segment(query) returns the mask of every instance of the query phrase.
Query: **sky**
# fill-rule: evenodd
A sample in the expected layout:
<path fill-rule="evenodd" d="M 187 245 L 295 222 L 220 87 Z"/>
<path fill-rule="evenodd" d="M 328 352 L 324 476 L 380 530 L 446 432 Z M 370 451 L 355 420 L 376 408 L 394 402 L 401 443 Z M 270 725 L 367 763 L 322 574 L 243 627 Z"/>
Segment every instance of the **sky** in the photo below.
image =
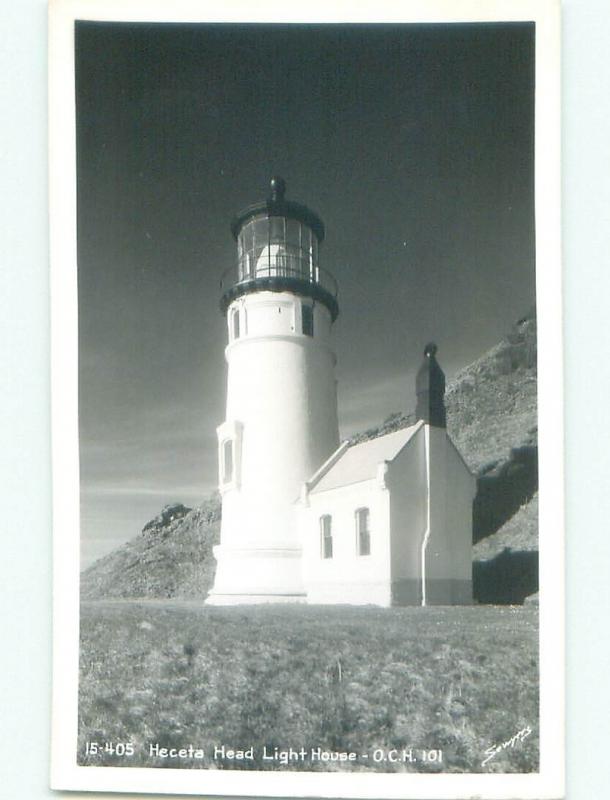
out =
<path fill-rule="evenodd" d="M 340 315 L 334 326 L 341 434 L 346 436 L 382 422 L 389 414 L 414 408 L 414 378 L 425 343 L 434 339 L 447 380 L 497 342 L 535 303 L 534 190 L 534 26 L 529 23 L 448 25 L 186 25 L 79 22 L 76 31 L 79 341 L 79 406 L 81 477 L 82 566 L 131 538 L 169 502 L 196 504 L 216 489 L 216 427 L 224 420 L 226 328 L 219 306 L 219 277 L 237 258 L 229 222 L 240 209 L 267 196 L 270 176 L 281 175 L 287 182 L 287 197 L 314 208 L 327 226 L 319 263 L 338 280 Z"/>

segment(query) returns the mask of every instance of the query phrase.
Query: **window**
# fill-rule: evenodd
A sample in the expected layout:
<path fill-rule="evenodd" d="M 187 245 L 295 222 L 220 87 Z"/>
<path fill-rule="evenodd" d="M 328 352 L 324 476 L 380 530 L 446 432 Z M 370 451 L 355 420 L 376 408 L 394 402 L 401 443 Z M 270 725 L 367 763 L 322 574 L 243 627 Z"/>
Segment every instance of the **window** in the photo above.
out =
<path fill-rule="evenodd" d="M 221 448 L 221 468 L 222 484 L 230 483 L 233 479 L 234 466 L 233 449 L 233 439 L 228 439 L 223 442 Z"/>
<path fill-rule="evenodd" d="M 220 425 L 217 429 L 218 443 L 217 457 L 218 463 L 218 481 L 221 494 L 240 489 L 241 479 L 241 460 L 243 433 L 243 423 L 236 420 L 228 420 Z"/>
<path fill-rule="evenodd" d="M 269 239 L 270 243 L 275 243 L 283 245 L 285 244 L 286 236 L 286 218 L 281 216 L 273 216 L 269 218 Z"/>
<path fill-rule="evenodd" d="M 370 555 L 370 513 L 368 508 L 360 508 L 355 512 L 356 524 L 356 533 L 357 551 L 358 555 L 363 556 Z"/>
<path fill-rule="evenodd" d="M 301 304 L 302 322 L 302 331 L 304 335 L 311 336 L 313 337 L 314 333 L 314 327 L 313 306 L 303 303 Z"/>
<path fill-rule="evenodd" d="M 266 216 L 262 218 L 256 218 L 251 224 L 253 231 L 253 257 L 256 276 L 266 275 L 270 274 L 269 241 L 269 221 Z"/>
<path fill-rule="evenodd" d="M 253 269 L 254 261 L 253 225 L 247 224 L 242 230 L 239 235 L 239 241 L 240 245 L 239 252 L 239 265 L 238 276 L 239 280 L 244 280 L 252 277 L 251 273 Z"/>
<path fill-rule="evenodd" d="M 301 225 L 300 230 L 301 235 L 300 242 L 300 247 L 303 258 L 310 264 L 311 258 L 312 236 L 311 230 L 305 225 Z"/>
<path fill-rule="evenodd" d="M 326 559 L 332 558 L 333 554 L 332 525 L 331 515 L 323 515 L 320 519 L 321 554 L 321 558 Z"/>
<path fill-rule="evenodd" d="M 232 335 L 233 339 L 238 339 L 240 336 L 240 316 L 239 309 L 234 309 L 232 315 Z"/>

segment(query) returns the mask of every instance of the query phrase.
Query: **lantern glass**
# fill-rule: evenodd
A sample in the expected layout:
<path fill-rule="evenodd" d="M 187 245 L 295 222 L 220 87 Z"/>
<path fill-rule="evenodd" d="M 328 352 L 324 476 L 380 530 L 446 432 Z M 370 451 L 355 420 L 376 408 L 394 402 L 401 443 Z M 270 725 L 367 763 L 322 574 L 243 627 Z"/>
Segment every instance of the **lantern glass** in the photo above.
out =
<path fill-rule="evenodd" d="M 238 236 L 238 276 L 240 281 L 264 277 L 282 276 L 311 281 L 317 281 L 318 241 L 309 226 L 298 220 L 280 216 L 261 215 L 250 220 L 243 226 Z"/>

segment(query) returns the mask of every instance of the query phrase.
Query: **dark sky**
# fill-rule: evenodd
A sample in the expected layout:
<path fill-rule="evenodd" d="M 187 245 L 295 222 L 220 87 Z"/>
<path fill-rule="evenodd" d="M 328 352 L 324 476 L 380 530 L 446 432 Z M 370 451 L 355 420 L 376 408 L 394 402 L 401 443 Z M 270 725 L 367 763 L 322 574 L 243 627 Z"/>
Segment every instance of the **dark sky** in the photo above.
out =
<path fill-rule="evenodd" d="M 85 563 L 132 536 L 168 502 L 196 503 L 216 487 L 216 427 L 224 418 L 226 333 L 218 302 L 218 277 L 237 257 L 228 223 L 239 209 L 266 196 L 270 175 L 281 174 L 288 184 L 287 197 L 305 203 L 321 215 L 327 230 L 320 263 L 338 278 L 340 311 L 335 327 L 341 432 L 345 435 L 381 422 L 389 413 L 414 407 L 413 377 L 425 342 L 435 339 L 448 378 L 495 343 L 535 303 L 533 174 L 534 33 L 532 24 L 314 26 L 139 24 L 82 22 L 76 30 L 80 391 L 83 559 Z"/>

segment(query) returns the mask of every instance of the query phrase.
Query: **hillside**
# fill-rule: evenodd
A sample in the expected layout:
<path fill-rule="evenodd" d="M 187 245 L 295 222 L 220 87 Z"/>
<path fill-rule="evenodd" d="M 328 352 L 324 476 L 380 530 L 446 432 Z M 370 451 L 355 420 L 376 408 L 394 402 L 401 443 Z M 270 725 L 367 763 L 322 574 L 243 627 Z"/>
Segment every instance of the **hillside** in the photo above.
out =
<path fill-rule="evenodd" d="M 536 367 L 537 345 L 535 316 L 531 314 L 518 322 L 501 342 L 460 372 L 447 387 L 445 398 L 448 430 L 472 471 L 478 476 L 492 472 L 509 459 L 511 449 L 533 446 L 537 444 L 537 371 Z M 361 441 L 406 427 L 415 421 L 413 413 L 398 413 L 391 416 L 380 426 L 353 437 L 353 441 Z"/>
<path fill-rule="evenodd" d="M 447 387 L 446 398 L 448 429 L 469 466 L 478 479 L 478 491 L 473 510 L 474 567 L 473 572 L 475 597 L 485 602 L 519 602 L 537 590 L 537 532 L 538 526 L 537 477 L 536 318 L 532 314 L 519 321 L 501 342 L 458 374 Z M 217 495 L 193 510 L 180 505 L 168 506 L 132 540 L 90 566 L 81 576 L 82 599 L 175 597 L 196 599 L 205 597 L 211 585 L 215 568 L 212 549 L 219 536 L 220 504 Z M 396 413 L 379 426 L 352 438 L 360 441 L 402 428 L 414 422 L 412 414 Z"/>
<path fill-rule="evenodd" d="M 153 597 L 202 598 L 206 596 L 213 579 L 215 565 L 212 549 L 219 537 L 220 504 L 215 496 L 193 510 L 179 504 L 165 507 L 159 515 L 145 526 L 141 534 L 94 563 L 81 575 L 81 599 L 87 600 L 106 598 L 146 598 Z"/>
<path fill-rule="evenodd" d="M 475 544 L 473 550 L 473 556 L 475 560 L 489 559 L 494 558 L 508 548 L 516 551 L 529 552 L 538 551 L 538 493 L 536 492 L 532 498 L 521 506 L 517 512 L 496 532 L 484 538 Z"/>

